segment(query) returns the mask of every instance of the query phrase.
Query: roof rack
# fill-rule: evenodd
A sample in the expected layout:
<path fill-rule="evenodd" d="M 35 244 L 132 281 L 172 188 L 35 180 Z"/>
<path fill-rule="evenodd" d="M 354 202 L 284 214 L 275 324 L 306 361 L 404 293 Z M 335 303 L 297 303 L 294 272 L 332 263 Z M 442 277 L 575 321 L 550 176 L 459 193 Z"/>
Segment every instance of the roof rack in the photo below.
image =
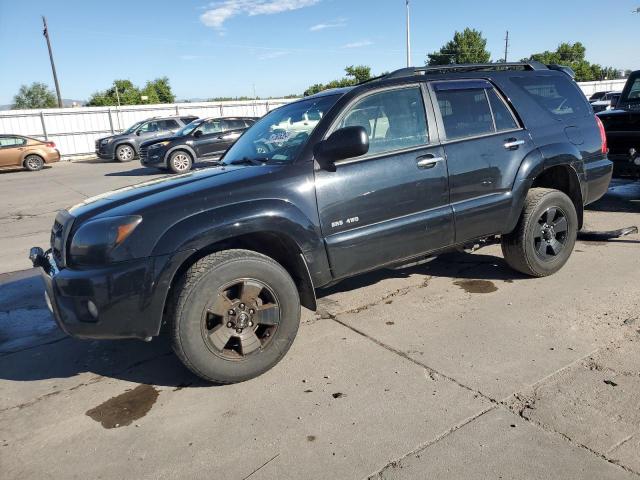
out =
<path fill-rule="evenodd" d="M 448 73 L 464 72 L 487 71 L 527 70 L 548 70 L 548 67 L 537 61 L 530 61 L 526 62 L 513 62 L 474 64 L 466 64 L 446 65 L 419 67 L 413 67 L 400 69 L 388 74 L 381 78 L 386 79 L 400 78 L 409 76 Z"/>

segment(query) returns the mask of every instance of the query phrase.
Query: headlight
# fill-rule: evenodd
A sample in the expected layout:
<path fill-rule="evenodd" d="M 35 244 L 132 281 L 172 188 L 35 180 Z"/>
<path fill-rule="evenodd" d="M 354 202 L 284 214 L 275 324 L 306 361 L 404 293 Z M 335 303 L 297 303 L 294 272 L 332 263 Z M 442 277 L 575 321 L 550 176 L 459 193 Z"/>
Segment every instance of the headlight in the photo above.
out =
<path fill-rule="evenodd" d="M 113 142 L 113 138 L 106 138 L 101 141 L 101 144 L 104 145 L 109 144 L 112 140 Z"/>
<path fill-rule="evenodd" d="M 163 141 L 161 142 L 160 142 L 150 145 L 149 148 L 150 149 L 162 147 L 167 145 L 171 142 L 169 141 Z"/>
<path fill-rule="evenodd" d="M 129 259 L 129 252 L 123 247 L 123 243 L 133 232 L 142 221 L 142 216 L 132 215 L 105 218 L 89 221 L 81 226 L 74 235 L 69 248 L 69 259 L 72 264 L 81 265 L 94 265 Z"/>

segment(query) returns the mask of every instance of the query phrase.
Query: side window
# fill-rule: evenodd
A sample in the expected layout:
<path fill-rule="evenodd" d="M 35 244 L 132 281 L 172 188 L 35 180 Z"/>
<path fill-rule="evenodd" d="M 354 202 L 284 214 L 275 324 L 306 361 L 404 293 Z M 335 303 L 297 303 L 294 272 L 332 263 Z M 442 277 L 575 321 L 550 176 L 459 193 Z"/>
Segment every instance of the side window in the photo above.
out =
<path fill-rule="evenodd" d="M 211 120 L 202 124 L 198 129 L 202 131 L 204 135 L 218 133 L 223 131 L 222 122 L 218 120 Z"/>
<path fill-rule="evenodd" d="M 640 77 L 636 78 L 634 82 L 631 86 L 626 100 L 631 101 L 636 101 L 640 100 Z"/>
<path fill-rule="evenodd" d="M 143 124 L 139 129 L 139 131 L 143 133 L 147 133 L 159 131 L 159 126 L 157 121 L 153 121 Z"/>
<path fill-rule="evenodd" d="M 494 89 L 487 90 L 487 91 L 494 118 L 497 131 L 502 131 L 516 129 L 519 127 L 511 111 L 503 100 Z"/>
<path fill-rule="evenodd" d="M 490 107 L 484 89 L 478 88 L 471 89 L 449 90 L 436 91 L 436 95 L 443 122 L 446 135 L 449 140 L 458 139 L 491 133 L 495 132 Z"/>
<path fill-rule="evenodd" d="M 225 130 L 235 130 L 242 129 L 246 128 L 245 125 L 244 121 L 240 120 L 227 120 L 224 122 L 224 126 Z"/>
<path fill-rule="evenodd" d="M 186 125 L 197 119 L 197 117 L 181 117 L 181 121 Z"/>
<path fill-rule="evenodd" d="M 0 148 L 5 148 L 18 147 L 23 145 L 26 144 L 26 139 L 18 137 L 0 137 Z"/>
<path fill-rule="evenodd" d="M 561 76 L 547 76 L 533 75 L 526 77 L 515 77 L 511 80 L 532 98 L 537 103 L 553 115 L 559 119 L 586 115 L 588 112 L 588 105 L 584 96 L 569 77 L 565 78 Z"/>
<path fill-rule="evenodd" d="M 169 119 L 168 120 L 164 120 L 159 122 L 161 130 L 169 130 L 178 129 L 179 125 L 175 120 Z"/>
<path fill-rule="evenodd" d="M 428 130 L 422 93 L 419 87 L 408 88 L 381 92 L 370 95 L 357 102 L 347 111 L 340 124 L 339 128 L 351 126 L 363 126 L 370 137 L 370 147 L 368 155 L 389 152 L 423 145 L 429 142 Z"/>

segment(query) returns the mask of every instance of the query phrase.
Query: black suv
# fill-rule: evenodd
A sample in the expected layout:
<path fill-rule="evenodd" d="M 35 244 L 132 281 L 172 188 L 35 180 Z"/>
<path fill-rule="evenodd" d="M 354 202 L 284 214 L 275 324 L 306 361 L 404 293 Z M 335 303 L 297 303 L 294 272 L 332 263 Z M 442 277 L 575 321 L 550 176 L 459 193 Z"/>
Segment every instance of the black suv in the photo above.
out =
<path fill-rule="evenodd" d="M 220 166 L 132 186 L 96 197 L 57 214 L 49 252 L 34 247 L 30 253 L 35 266 L 42 266 L 48 301 L 60 327 L 71 335 L 88 338 L 153 338 L 166 329 L 181 360 L 199 377 L 226 384 L 250 379 L 273 367 L 287 352 L 298 330 L 301 306 L 316 309 L 315 290 L 354 275 L 387 266 L 407 265 L 448 250 L 500 237 L 505 259 L 514 269 L 537 278 L 555 273 L 567 262 L 583 222 L 583 206 L 600 198 L 608 188 L 613 167 L 604 148 L 604 136 L 584 95 L 567 74 L 533 63 L 404 69 L 351 88 L 331 90 L 280 107 L 259 120 L 227 151 Z"/>
<path fill-rule="evenodd" d="M 161 136 L 166 136 L 178 131 L 186 125 L 199 118 L 195 116 L 172 116 L 170 117 L 156 117 L 137 122 L 121 133 L 107 137 L 97 139 L 95 143 L 95 151 L 97 156 L 102 159 L 115 160 L 122 162 L 133 160 L 139 153 L 139 147 L 141 143 L 147 140 Z"/>
<path fill-rule="evenodd" d="M 173 135 L 154 139 L 142 143 L 140 147 L 140 159 L 143 166 L 170 170 L 175 173 L 185 173 L 191 169 L 195 160 L 220 157 L 241 135 L 245 130 L 256 122 L 256 117 L 232 117 L 230 118 L 211 118 L 195 120 Z"/>

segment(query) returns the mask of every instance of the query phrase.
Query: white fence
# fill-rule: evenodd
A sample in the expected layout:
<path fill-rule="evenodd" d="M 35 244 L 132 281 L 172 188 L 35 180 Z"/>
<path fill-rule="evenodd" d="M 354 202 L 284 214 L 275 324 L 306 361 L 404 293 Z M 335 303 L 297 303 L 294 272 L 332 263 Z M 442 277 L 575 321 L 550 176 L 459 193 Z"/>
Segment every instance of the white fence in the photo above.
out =
<path fill-rule="evenodd" d="M 18 134 L 40 139 L 54 141 L 63 156 L 84 155 L 95 152 L 95 139 L 122 131 L 138 121 L 157 116 L 180 115 L 192 115 L 200 117 L 247 116 L 262 116 L 272 109 L 292 101 L 287 99 L 268 100 L 189 103 L 112 107 L 83 107 L 56 109 L 0 111 L 0 134 Z"/>
<path fill-rule="evenodd" d="M 585 82 L 581 82 L 578 84 L 585 95 L 589 97 L 597 92 L 606 91 L 622 91 L 626 83 L 626 79 L 620 79 L 616 80 L 599 81 Z"/>

